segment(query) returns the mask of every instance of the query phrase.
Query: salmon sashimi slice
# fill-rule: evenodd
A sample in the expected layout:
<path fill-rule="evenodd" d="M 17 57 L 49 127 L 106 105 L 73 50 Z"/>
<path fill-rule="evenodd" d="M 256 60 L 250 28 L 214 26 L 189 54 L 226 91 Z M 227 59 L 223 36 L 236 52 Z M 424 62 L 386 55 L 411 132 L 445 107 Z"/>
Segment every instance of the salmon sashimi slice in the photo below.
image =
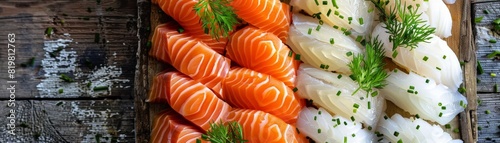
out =
<path fill-rule="evenodd" d="M 166 83 L 161 92 L 166 90 L 169 104 L 173 109 L 190 121 L 196 125 L 200 127 L 206 131 L 210 128 L 210 123 L 218 122 L 222 120 L 232 108 L 229 104 L 220 99 L 208 88 L 204 85 L 179 72 L 168 72 L 166 80 L 162 81 Z"/>
<path fill-rule="evenodd" d="M 271 114 L 256 110 L 240 109 L 236 109 L 228 113 L 226 120 L 229 121 L 235 121 L 239 123 L 242 127 L 243 135 L 245 140 L 248 140 L 248 143 L 293 143 L 302 142 L 303 138 L 298 135 L 295 127 L 291 125 L 286 123 L 279 118 Z"/>
<path fill-rule="evenodd" d="M 169 22 L 167 23 L 158 25 L 155 29 L 155 31 L 152 37 L 152 42 L 151 48 L 149 52 L 149 55 L 163 62 L 170 63 L 171 61 L 167 51 L 168 49 L 168 45 L 167 40 L 170 35 L 174 35 L 179 34 L 176 30 L 179 26 L 173 22 Z"/>
<path fill-rule="evenodd" d="M 183 117 L 171 110 L 167 110 L 159 113 L 154 120 L 153 129 L 151 133 L 151 138 L 150 142 L 153 143 L 196 143 L 197 138 L 204 143 L 206 141 L 201 140 L 202 131 L 183 118 Z"/>
<path fill-rule="evenodd" d="M 263 73 L 268 74 L 279 80 L 283 81 L 289 88 L 294 88 L 294 85 L 298 60 L 294 60 L 295 55 L 279 38 L 272 34 L 258 29 L 252 26 L 248 26 L 236 32 L 231 37 L 227 49 L 226 56 L 240 65 L 247 68 Z"/>
<path fill-rule="evenodd" d="M 279 37 L 285 43 L 288 36 L 288 30 L 290 26 L 290 20 L 288 17 L 289 8 L 284 8 L 282 3 L 278 0 L 233 0 L 230 4 L 235 10 L 236 14 L 245 21 L 252 25 L 264 30 L 272 33 Z"/>
<path fill-rule="evenodd" d="M 153 44 L 149 54 L 161 61 L 169 63 L 179 71 L 204 84 L 211 89 L 223 100 L 221 82 L 227 74 L 230 68 L 230 60 L 222 55 L 209 48 L 206 44 L 190 36 L 186 33 L 178 33 L 176 30 L 176 25 L 172 23 L 166 23 L 158 26 L 153 37 Z"/>
<path fill-rule="evenodd" d="M 161 103 L 169 103 L 168 96 L 167 96 L 169 92 L 167 83 L 166 82 L 168 79 L 169 75 L 171 75 L 175 72 L 161 72 L 155 76 L 153 80 L 153 84 L 151 86 L 149 96 L 146 102 Z"/>
<path fill-rule="evenodd" d="M 223 90 L 226 97 L 226 101 L 234 107 L 248 109 L 261 110 L 265 112 L 273 114 L 288 123 L 294 123 L 296 120 L 303 105 L 300 99 L 295 96 L 293 91 L 282 82 L 268 75 L 244 68 L 234 68 L 229 73 L 223 84 Z"/>
<path fill-rule="evenodd" d="M 202 25 L 200 22 L 200 17 L 194 12 L 194 7 L 198 0 L 157 0 L 152 2 L 158 5 L 166 14 L 170 16 L 182 26 L 186 30 L 184 31 L 188 33 L 194 37 L 205 43 L 217 52 L 223 54 L 228 38 L 221 38 L 218 40 L 213 39 L 210 35 L 206 34 L 204 28 L 203 30 Z"/>

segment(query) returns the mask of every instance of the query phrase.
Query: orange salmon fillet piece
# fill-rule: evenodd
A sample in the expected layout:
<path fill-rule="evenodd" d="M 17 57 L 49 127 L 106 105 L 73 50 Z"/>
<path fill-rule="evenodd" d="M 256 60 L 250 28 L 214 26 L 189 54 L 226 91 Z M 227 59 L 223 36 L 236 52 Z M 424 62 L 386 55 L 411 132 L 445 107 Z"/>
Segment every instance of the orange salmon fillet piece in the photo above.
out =
<path fill-rule="evenodd" d="M 282 82 L 268 75 L 244 68 L 234 68 L 229 73 L 223 84 L 223 90 L 226 97 L 226 101 L 234 107 L 239 108 L 259 110 L 275 115 L 288 123 L 295 123 L 300 111 L 304 104 L 301 99 L 296 96 L 293 91 Z"/>
<path fill-rule="evenodd" d="M 171 110 L 167 110 L 159 113 L 154 120 L 153 129 L 151 133 L 151 138 L 150 142 L 153 143 L 196 143 L 196 139 L 200 139 L 201 141 L 206 143 L 206 141 L 201 140 L 202 131 L 190 123 L 177 113 Z"/>
<path fill-rule="evenodd" d="M 268 74 L 279 80 L 283 81 L 288 87 L 293 88 L 296 77 L 296 71 L 299 61 L 300 60 L 294 60 L 295 54 L 277 37 L 271 33 L 268 33 L 252 26 L 248 26 L 236 32 L 231 37 L 227 49 L 226 56 L 240 65 L 247 68 L 263 73 Z"/>
<path fill-rule="evenodd" d="M 184 31 L 188 33 L 194 37 L 207 44 L 207 45 L 218 53 L 223 54 L 225 49 L 226 44 L 228 39 L 226 38 L 220 38 L 218 41 L 214 39 L 209 35 L 205 33 L 200 22 L 200 17 L 194 12 L 194 7 L 198 0 L 154 0 L 153 3 L 158 5 L 166 14 L 170 16 L 182 26 L 186 30 Z"/>
<path fill-rule="evenodd" d="M 242 127 L 244 139 L 248 140 L 248 143 L 294 143 L 303 142 L 303 137 L 299 136 L 297 132 L 295 127 L 287 123 L 271 114 L 256 110 L 240 109 L 236 109 L 228 113 L 226 120 L 229 121 L 235 121 L 239 123 Z"/>
<path fill-rule="evenodd" d="M 161 95 L 166 96 L 169 104 L 172 108 L 185 118 L 201 128 L 206 131 L 210 128 L 210 123 L 217 122 L 224 119 L 227 114 L 233 108 L 228 104 L 220 99 L 208 88 L 204 85 L 179 72 L 174 71 L 165 73 L 166 79 L 161 81 L 165 83 L 163 87 L 167 89 L 162 89 L 159 91 L 168 95 Z"/>
<path fill-rule="evenodd" d="M 169 63 L 179 71 L 202 83 L 211 89 L 222 99 L 223 99 L 221 82 L 227 74 L 230 68 L 230 60 L 222 55 L 209 48 L 207 45 L 197 39 L 190 36 L 186 33 L 182 33 L 174 32 L 175 24 L 168 23 L 160 25 L 157 27 L 153 36 L 153 46 L 150 50 L 150 55 L 162 61 Z"/>
<path fill-rule="evenodd" d="M 235 13 L 242 19 L 250 24 L 259 28 L 265 31 L 272 33 L 280 38 L 284 42 L 286 42 L 288 35 L 288 31 L 290 26 L 289 11 L 290 8 L 285 8 L 282 6 L 286 6 L 281 3 L 280 0 L 234 0 L 229 4 L 235 9 Z"/>

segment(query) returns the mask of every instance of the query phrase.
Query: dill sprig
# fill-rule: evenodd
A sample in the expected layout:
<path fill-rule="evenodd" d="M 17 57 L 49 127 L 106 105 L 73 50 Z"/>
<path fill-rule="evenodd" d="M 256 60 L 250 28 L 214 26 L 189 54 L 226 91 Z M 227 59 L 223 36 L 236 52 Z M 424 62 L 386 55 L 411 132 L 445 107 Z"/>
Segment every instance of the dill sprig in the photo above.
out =
<path fill-rule="evenodd" d="M 225 124 L 221 122 L 217 123 L 213 123 L 210 125 L 210 129 L 208 130 L 206 134 L 202 134 L 201 139 L 206 141 L 210 141 L 212 143 L 242 143 L 246 142 L 243 137 L 243 133 L 241 125 L 237 122 L 232 121 L 234 122 L 227 122 L 225 126 Z M 197 140 L 197 142 L 201 142 L 201 140 Z"/>
<path fill-rule="evenodd" d="M 386 12 L 386 7 L 390 0 L 370 0 L 381 13 L 381 19 L 386 26 L 384 28 L 388 30 L 389 35 L 389 41 L 393 43 L 393 46 L 392 50 L 395 51 L 397 47 L 411 48 L 411 50 L 417 47 L 418 42 L 426 42 L 433 37 L 429 36 L 434 33 L 435 29 L 426 24 L 425 25 L 426 21 L 419 18 L 422 13 L 417 13 L 419 6 L 417 4 L 415 9 L 412 5 L 407 6 L 406 3 L 402 5 L 400 0 L 395 0 L 395 7 L 389 7 L 389 13 Z M 393 58 L 398 55 L 397 54 L 392 56 Z"/>
<path fill-rule="evenodd" d="M 385 64 L 383 60 L 385 51 L 384 50 L 383 45 L 378 39 L 377 37 L 371 41 L 366 42 L 366 46 L 365 55 L 359 54 L 354 56 L 352 62 L 348 64 L 349 67 L 352 72 L 351 78 L 358 83 L 359 87 L 353 94 L 354 95 L 360 89 L 367 91 L 367 94 L 370 94 L 374 88 L 382 88 L 386 85 L 385 80 L 389 75 L 385 72 L 384 68 Z"/>
<path fill-rule="evenodd" d="M 230 0 L 199 0 L 197 4 L 193 7 L 196 13 L 200 18 L 200 22 L 202 23 L 202 28 L 204 28 L 204 32 L 211 35 L 213 38 L 219 40 L 220 36 L 225 37 L 229 37 L 229 32 L 233 31 L 235 26 L 239 23 L 238 18 L 234 11 L 233 7 L 229 6 Z"/>

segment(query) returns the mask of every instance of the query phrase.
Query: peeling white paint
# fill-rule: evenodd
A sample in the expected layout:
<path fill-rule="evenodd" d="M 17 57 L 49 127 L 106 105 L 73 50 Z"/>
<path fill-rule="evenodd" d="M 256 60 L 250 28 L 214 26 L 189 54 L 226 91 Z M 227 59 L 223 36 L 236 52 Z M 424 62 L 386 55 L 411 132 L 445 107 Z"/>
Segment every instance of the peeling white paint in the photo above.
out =
<path fill-rule="evenodd" d="M 75 101 L 72 102 L 71 103 L 71 109 L 72 109 L 71 113 L 78 119 L 84 121 L 82 124 L 83 124 L 90 127 L 86 130 L 89 133 L 83 133 L 79 134 L 83 137 L 82 143 L 96 142 L 96 134 L 100 134 L 99 140 L 102 142 L 111 142 L 113 135 L 109 132 L 113 130 L 108 127 L 107 123 L 108 118 L 121 115 L 118 113 L 114 113 L 109 109 L 103 110 L 105 111 L 100 111 L 96 112 L 95 110 L 91 109 L 81 109 L 78 104 L 80 103 Z M 124 141 L 127 136 L 124 134 L 117 134 L 119 135 L 115 135 L 116 141 L 120 142 Z M 115 133 L 119 133 L 119 130 L 116 130 Z M 94 100 L 91 104 L 91 105 L 95 103 Z M 89 122 L 84 122 L 87 121 Z"/>
<path fill-rule="evenodd" d="M 97 97 L 105 95 L 112 95 L 111 90 L 113 88 L 131 88 L 128 86 L 124 87 L 120 85 L 114 85 L 118 84 L 131 82 L 127 79 L 120 79 L 120 75 L 122 74 L 122 69 L 115 66 L 102 66 L 97 68 L 89 73 L 83 73 L 77 61 L 78 56 L 76 51 L 72 50 L 69 45 L 73 41 L 69 37 L 70 34 L 64 34 L 67 38 L 65 39 L 50 40 L 44 41 L 44 51 L 45 49 L 44 59 L 42 59 L 42 70 L 45 72 L 44 77 L 37 86 L 39 93 L 38 97 L 46 98 L 47 97 L 75 97 L 86 96 Z M 72 75 L 72 78 L 80 82 L 73 82 L 71 83 L 65 82 L 60 78 L 61 74 Z M 103 86 L 107 86 L 108 90 L 98 91 L 93 91 L 94 87 L 100 87 Z M 51 53 L 58 50 L 60 48 L 60 52 L 55 57 L 51 57 Z M 58 93 L 59 89 L 63 89 L 63 93 Z M 90 87 L 87 86 L 88 83 L 92 83 Z M 116 52 L 112 55 L 116 58 Z"/>
<path fill-rule="evenodd" d="M 492 39 L 496 39 L 500 37 L 496 32 L 492 31 L 491 30 L 491 29 L 487 27 L 477 26 L 476 30 L 477 32 L 476 39 L 476 43 L 479 45 L 481 45 L 489 43 L 489 40 Z"/>

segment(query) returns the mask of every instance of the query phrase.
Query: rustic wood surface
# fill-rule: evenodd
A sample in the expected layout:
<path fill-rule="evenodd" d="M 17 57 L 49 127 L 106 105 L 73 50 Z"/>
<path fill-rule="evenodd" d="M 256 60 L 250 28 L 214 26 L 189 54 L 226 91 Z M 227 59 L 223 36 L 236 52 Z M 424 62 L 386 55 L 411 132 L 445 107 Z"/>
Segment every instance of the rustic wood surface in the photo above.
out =
<path fill-rule="evenodd" d="M 133 89 L 136 61 L 137 41 L 137 0 L 45 0 L 41 1 L 29 0 L 0 0 L 0 7 L 0 78 L 0 142 L 135 142 L 134 101 Z M 9 43 L 7 35 L 11 33 L 15 34 L 16 58 L 16 71 L 14 79 L 8 78 L 7 65 L 7 45 Z M 9 118 L 11 109 L 15 111 L 15 135 L 8 134 L 9 129 Z M 8 88 L 11 84 L 6 81 L 16 81 L 15 101 L 10 102 L 11 98 Z M 64 40 L 68 42 L 59 42 L 62 46 L 59 52 L 44 44 L 59 43 L 55 40 Z M 74 82 L 65 82 L 59 78 L 61 74 L 69 75 Z M 33 66 L 21 67 L 22 63 L 26 64 L 31 58 L 35 58 Z M 49 35 L 45 34 L 49 27 L 53 28 L 53 33 Z M 101 90 L 94 91 L 94 87 L 106 87 Z M 17 106 L 8 106 L 14 102 Z"/>
<path fill-rule="evenodd" d="M 487 55 L 495 50 L 500 50 L 500 42 L 495 43 L 490 43 L 489 40 L 494 39 L 500 41 L 500 32 L 491 31 L 493 28 L 492 21 L 500 17 L 500 1 L 482 0 L 475 0 L 472 5 L 473 21 L 475 18 L 484 17 L 480 22 L 474 24 L 475 43 L 477 48 L 477 59 L 483 67 L 484 73 L 477 75 L 477 82 L 478 99 L 481 103 L 478 107 L 477 113 L 478 121 L 479 135 L 478 142 L 500 142 L 500 136 L 500 94 L 494 89 L 495 85 L 500 84 L 500 77 L 491 77 L 491 73 L 500 74 L 500 61 L 493 59 L 486 58 Z M 485 14 L 484 10 L 488 10 L 489 14 Z M 487 110 L 491 113 L 487 114 Z"/>

